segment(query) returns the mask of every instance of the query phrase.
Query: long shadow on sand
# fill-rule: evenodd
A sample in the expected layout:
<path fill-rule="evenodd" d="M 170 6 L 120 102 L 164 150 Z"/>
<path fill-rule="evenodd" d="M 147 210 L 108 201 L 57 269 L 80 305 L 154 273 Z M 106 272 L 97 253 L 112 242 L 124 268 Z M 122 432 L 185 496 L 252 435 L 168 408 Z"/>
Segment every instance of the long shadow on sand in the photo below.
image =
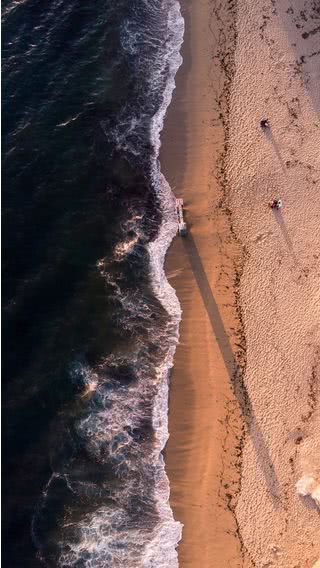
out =
<path fill-rule="evenodd" d="M 256 453 L 259 464 L 262 471 L 271 497 L 275 508 L 279 507 L 280 501 L 280 487 L 269 452 L 258 424 L 255 418 L 252 405 L 247 391 L 243 383 L 239 383 L 236 360 L 216 302 L 193 237 L 190 232 L 184 240 L 184 245 L 193 273 L 201 294 L 211 325 L 214 334 L 227 371 L 233 386 L 241 408 L 242 414 L 246 422 Z"/>
<path fill-rule="evenodd" d="M 286 168 L 277 142 L 275 139 L 272 131 L 270 127 L 265 130 L 265 134 L 268 140 L 269 140 L 273 147 L 273 149 L 278 159 L 278 161 L 284 174 L 286 174 Z"/>
<path fill-rule="evenodd" d="M 287 245 L 289 251 L 293 259 L 295 264 L 298 266 L 298 260 L 295 254 L 292 242 L 289 235 L 282 213 L 280 210 L 273 210 L 274 215 L 275 219 L 279 226 L 282 233 L 284 239 Z"/>

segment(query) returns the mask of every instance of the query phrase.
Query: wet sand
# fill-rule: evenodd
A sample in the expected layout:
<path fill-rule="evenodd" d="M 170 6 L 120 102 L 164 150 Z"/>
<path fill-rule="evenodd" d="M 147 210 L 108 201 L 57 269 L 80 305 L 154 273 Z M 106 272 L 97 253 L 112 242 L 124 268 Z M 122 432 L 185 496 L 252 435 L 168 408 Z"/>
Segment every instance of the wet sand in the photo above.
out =
<path fill-rule="evenodd" d="M 171 504 L 176 519 L 184 524 L 182 540 L 178 550 L 180 568 L 200 568 L 250 566 L 240 541 L 234 509 L 239 488 L 240 460 L 243 426 L 239 403 L 232 390 L 236 353 L 242 353 L 244 348 L 237 313 L 234 287 L 235 267 L 241 258 L 241 251 L 231 235 L 229 219 L 221 205 L 222 189 L 217 180 L 220 162 L 219 157 L 224 147 L 224 132 L 217 100 L 221 94 L 223 81 L 219 62 L 213 58 L 222 47 L 219 31 L 227 22 L 218 22 L 219 17 L 232 21 L 232 13 L 212 13 L 214 5 L 207 0 L 195 0 L 182 2 L 183 14 L 186 21 L 186 33 L 182 53 L 184 62 L 177 75 L 177 87 L 167 115 L 162 139 L 161 162 L 162 170 L 177 196 L 184 198 L 189 232 L 187 238 L 176 238 L 167 256 L 166 271 L 171 283 L 177 291 L 183 312 L 179 345 L 176 354 L 170 390 L 169 430 L 170 436 L 165 453 L 166 468 L 171 488 Z"/>
<path fill-rule="evenodd" d="M 184 524 L 182 540 L 178 550 L 180 567 L 228 568 L 247 567 L 312 568 L 320 559 L 320 454 L 319 365 L 320 343 L 320 133 L 319 112 L 320 108 L 319 9 L 311 0 L 268 2 L 264 0 L 247 0 L 237 5 L 237 15 L 229 2 L 228 9 L 208 0 L 184 0 L 182 8 L 186 21 L 186 35 L 183 50 L 184 63 L 177 76 L 177 86 L 162 136 L 161 166 L 176 195 L 185 199 L 189 236 L 185 239 L 177 238 L 170 249 L 165 269 L 179 296 L 183 311 L 180 341 L 171 380 L 169 422 L 170 437 L 165 452 L 166 467 L 171 486 L 171 502 L 175 517 Z M 284 208 L 275 214 L 268 207 L 269 200 L 281 196 Z M 258 121 L 268 116 L 272 128 L 262 133 Z M 236 378 L 234 368 L 245 370 Z"/>

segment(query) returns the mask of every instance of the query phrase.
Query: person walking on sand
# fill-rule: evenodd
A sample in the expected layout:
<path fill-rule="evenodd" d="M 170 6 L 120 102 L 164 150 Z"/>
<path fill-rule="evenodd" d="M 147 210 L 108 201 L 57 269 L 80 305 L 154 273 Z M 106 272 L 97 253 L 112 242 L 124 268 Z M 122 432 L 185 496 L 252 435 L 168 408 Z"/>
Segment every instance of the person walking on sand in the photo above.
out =
<path fill-rule="evenodd" d="M 279 199 L 274 199 L 269 205 L 271 209 L 275 209 L 278 210 L 282 208 L 282 200 L 278 198 Z"/>

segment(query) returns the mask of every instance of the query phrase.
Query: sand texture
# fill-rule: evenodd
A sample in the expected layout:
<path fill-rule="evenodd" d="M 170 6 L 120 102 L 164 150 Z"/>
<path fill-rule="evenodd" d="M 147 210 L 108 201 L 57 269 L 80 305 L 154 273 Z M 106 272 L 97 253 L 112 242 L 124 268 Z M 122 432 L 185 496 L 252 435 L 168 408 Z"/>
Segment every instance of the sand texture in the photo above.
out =
<path fill-rule="evenodd" d="M 226 80 L 221 65 L 221 58 L 234 34 L 231 25 L 234 20 L 233 11 L 206 0 L 183 1 L 182 8 L 186 23 L 186 32 L 182 53 L 184 61 L 177 75 L 177 87 L 166 118 L 165 128 L 162 134 L 161 167 L 176 195 L 184 198 L 189 235 L 185 238 L 177 238 L 170 249 L 166 265 L 167 276 L 177 291 L 183 312 L 180 334 L 180 344 L 177 349 L 170 387 L 169 438 L 165 453 L 166 469 L 170 480 L 171 494 L 170 502 L 176 518 L 184 524 L 182 540 L 178 549 L 180 568 L 249 567 L 239 534 L 235 512 L 236 498 L 240 488 L 241 445 L 244 433 L 244 422 L 241 416 L 241 404 L 233 391 L 233 375 L 244 354 L 244 344 L 237 312 L 234 284 L 237 266 L 242 256 L 242 249 L 232 235 L 229 218 L 222 203 L 223 193 L 219 179 L 225 140 L 223 124 L 226 108 L 225 94 Z"/>
<path fill-rule="evenodd" d="M 227 172 L 229 200 L 234 228 L 245 249 L 245 263 L 240 285 L 240 297 L 246 344 L 246 368 L 244 380 L 247 393 L 247 408 L 251 421 L 242 456 L 241 495 L 235 508 L 243 542 L 255 565 L 260 568 L 274 566 L 286 568 L 313 567 L 320 559 L 320 528 L 319 505 L 320 461 L 319 359 L 320 349 L 320 93 L 320 3 L 299 0 L 291 1 L 244 0 L 237 5 L 237 40 L 230 103 Z M 281 196 L 284 205 L 282 210 L 274 212 L 267 207 L 268 201 Z M 269 118 L 271 129 L 263 133 L 258 122 L 265 117 Z"/>

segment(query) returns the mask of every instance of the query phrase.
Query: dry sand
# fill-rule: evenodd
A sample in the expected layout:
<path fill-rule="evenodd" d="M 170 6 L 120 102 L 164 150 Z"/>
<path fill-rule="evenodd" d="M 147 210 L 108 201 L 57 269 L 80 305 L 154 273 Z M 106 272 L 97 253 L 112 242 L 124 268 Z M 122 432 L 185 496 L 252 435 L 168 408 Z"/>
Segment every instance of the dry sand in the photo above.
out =
<path fill-rule="evenodd" d="M 243 425 L 239 405 L 231 386 L 235 368 L 234 361 L 236 353 L 243 354 L 243 345 L 237 313 L 234 288 L 235 268 L 241 253 L 230 232 L 229 218 L 221 207 L 222 189 L 216 179 L 219 171 L 219 156 L 224 146 L 224 134 L 222 122 L 218 119 L 224 103 L 223 92 L 224 79 L 215 56 L 227 46 L 228 34 L 222 35 L 218 29 L 227 31 L 227 23 L 233 21 L 232 11 L 215 10 L 215 4 L 207 0 L 183 1 L 183 14 L 186 20 L 186 35 L 182 53 L 184 62 L 177 76 L 177 88 L 167 116 L 162 139 L 161 163 L 163 171 L 176 194 L 184 198 L 189 234 L 186 239 L 176 239 L 168 254 L 166 271 L 172 285 L 176 288 L 183 311 L 180 342 L 176 355 L 170 390 L 169 439 L 165 455 L 167 471 L 171 487 L 171 503 L 175 517 L 184 524 L 182 541 L 178 549 L 180 568 L 214 568 L 249 566 L 240 542 L 234 508 L 239 487 L 239 472 Z M 220 107 L 217 100 L 221 94 Z"/>
<path fill-rule="evenodd" d="M 246 248 L 246 260 L 240 286 L 241 302 L 247 351 L 245 383 L 249 398 L 252 422 L 243 453 L 241 494 L 235 511 L 244 543 L 257 567 L 303 568 L 312 566 L 320 559 L 320 520 L 319 516 L 320 462 L 319 361 L 320 347 L 320 92 L 320 12 L 319 3 L 299 0 L 291 1 L 243 0 L 238 6 L 234 80 L 232 84 L 229 121 L 230 129 L 227 174 L 229 189 L 229 204 L 236 233 Z M 283 210 L 273 213 L 267 206 L 269 200 L 279 196 L 283 199 Z M 269 117 L 271 129 L 264 134 L 259 127 L 261 117 Z"/>

